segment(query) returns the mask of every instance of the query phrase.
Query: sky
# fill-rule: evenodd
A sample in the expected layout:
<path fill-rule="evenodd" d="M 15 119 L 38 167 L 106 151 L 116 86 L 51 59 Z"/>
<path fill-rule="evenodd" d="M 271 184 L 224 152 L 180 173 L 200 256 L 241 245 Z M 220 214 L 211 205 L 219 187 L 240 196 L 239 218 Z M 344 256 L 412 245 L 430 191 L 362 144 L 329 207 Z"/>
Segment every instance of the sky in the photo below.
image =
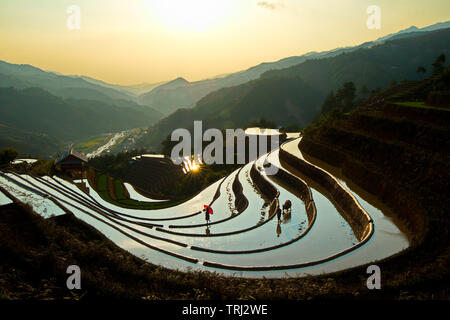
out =
<path fill-rule="evenodd" d="M 144 83 L 156 83 L 182 77 L 191 82 L 244 70 L 264 62 L 269 62 L 314 51 L 323 51 L 346 46 L 357 45 L 412 26 L 422 27 L 450 20 L 450 1 L 445 0 L 213 0 L 0 0 L 0 59 L 11 63 L 28 64 L 44 69 L 64 74 L 88 76 L 111 83 L 125 85 Z M 367 8 L 373 4 L 380 8 L 380 29 L 369 29 L 366 24 L 373 12 L 367 13 Z M 72 6 L 79 8 L 79 21 L 76 10 L 67 10 Z"/>

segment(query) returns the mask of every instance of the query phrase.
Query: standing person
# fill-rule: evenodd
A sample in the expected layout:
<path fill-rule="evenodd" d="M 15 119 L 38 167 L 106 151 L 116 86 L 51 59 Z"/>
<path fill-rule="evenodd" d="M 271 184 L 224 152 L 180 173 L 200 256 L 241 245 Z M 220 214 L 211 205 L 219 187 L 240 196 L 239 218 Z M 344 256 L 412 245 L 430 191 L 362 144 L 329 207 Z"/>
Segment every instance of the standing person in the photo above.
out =
<path fill-rule="evenodd" d="M 205 213 L 205 219 L 207 223 L 208 225 L 210 220 L 210 215 L 214 214 L 213 213 L 213 212 L 212 208 L 208 205 L 204 205 L 204 209 L 203 210 Z"/>

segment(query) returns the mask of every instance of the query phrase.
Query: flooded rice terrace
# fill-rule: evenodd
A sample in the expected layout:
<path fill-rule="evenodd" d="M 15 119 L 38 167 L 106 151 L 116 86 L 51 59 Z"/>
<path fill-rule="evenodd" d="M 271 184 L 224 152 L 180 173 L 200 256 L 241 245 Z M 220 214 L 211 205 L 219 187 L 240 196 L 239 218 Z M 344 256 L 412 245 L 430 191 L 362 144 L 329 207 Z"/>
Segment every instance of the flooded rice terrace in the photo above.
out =
<path fill-rule="evenodd" d="M 338 271 L 386 258 L 408 247 L 408 240 L 395 224 L 379 209 L 349 187 L 347 183 L 314 164 L 308 164 L 298 146 L 300 139 L 294 134 L 279 148 L 246 165 L 208 187 L 191 199 L 172 207 L 152 210 L 131 209 L 118 206 L 105 201 L 91 186 L 88 192 L 83 191 L 75 184 L 57 177 L 35 177 L 3 171 L 0 176 L 0 186 L 22 202 L 28 203 L 45 218 L 54 215 L 64 214 L 61 204 L 76 216 L 96 228 L 120 247 L 152 263 L 179 270 L 204 270 L 217 272 L 227 276 L 279 278 L 284 277 L 314 275 Z M 281 151 L 299 159 L 337 183 L 362 217 L 354 217 L 356 221 L 367 221 L 367 227 L 351 225 L 345 211 L 339 204 L 339 199 L 333 199 L 326 192 L 280 160 Z M 154 200 L 136 192 L 132 185 L 124 183 L 130 198 L 143 203 L 164 203 L 166 200 Z M 209 223 L 205 222 L 205 215 L 202 211 L 204 204 L 210 204 L 214 212 Z M 275 189 L 278 197 L 273 199 L 267 199 L 262 184 Z M 282 174 L 274 176 L 264 174 L 268 164 L 278 167 Z M 8 196 L 0 192 L 0 205 L 10 203 Z M 234 185 L 242 185 L 242 192 L 234 194 Z M 288 199 L 292 203 L 289 209 L 282 208 Z M 307 190 L 302 193 L 295 187 L 301 185 Z M 243 201 L 244 206 L 237 206 L 238 200 Z"/>

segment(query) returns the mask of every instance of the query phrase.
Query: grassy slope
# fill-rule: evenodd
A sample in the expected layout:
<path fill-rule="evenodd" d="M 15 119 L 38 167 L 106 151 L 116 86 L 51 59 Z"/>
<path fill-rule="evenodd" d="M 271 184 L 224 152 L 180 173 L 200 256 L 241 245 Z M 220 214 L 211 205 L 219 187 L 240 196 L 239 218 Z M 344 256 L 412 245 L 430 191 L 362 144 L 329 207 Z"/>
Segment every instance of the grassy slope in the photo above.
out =
<path fill-rule="evenodd" d="M 122 108 L 115 105 L 110 105 L 99 101 L 89 100 L 62 99 L 38 88 L 30 88 L 19 90 L 12 88 L 0 88 L 0 113 L 1 125 L 9 127 L 13 129 L 11 133 L 5 133 L 6 139 L 0 139 L 0 147 L 11 146 L 17 149 L 24 154 L 36 154 L 40 156 L 50 156 L 62 150 L 59 142 L 67 143 L 76 140 L 85 139 L 107 132 L 115 132 L 144 126 L 159 120 L 162 116 L 157 112 L 137 105 L 129 108 Z M 38 140 L 37 137 L 42 137 L 43 142 Z M 29 144 L 29 139 L 36 144 Z"/>
<path fill-rule="evenodd" d="M 406 226 L 411 236 L 412 244 L 410 249 L 379 264 L 383 272 L 383 284 L 403 290 L 408 287 L 413 288 L 412 297 L 419 297 L 420 288 L 429 287 L 428 295 L 437 295 L 448 287 L 450 276 L 450 257 L 448 209 L 450 205 L 448 195 L 444 190 L 449 190 L 450 172 L 448 165 L 449 159 L 448 155 L 450 136 L 449 126 L 444 123 L 450 121 L 450 110 L 431 108 L 418 104 L 401 103 L 361 109 L 339 118 L 330 117 L 319 125 L 306 131 L 301 146 L 305 152 L 340 169 L 343 175 L 367 191 L 375 195 L 391 208 L 396 215 Z"/>
<path fill-rule="evenodd" d="M 174 201 L 154 202 L 141 202 L 136 200 L 130 199 L 125 196 L 125 192 L 123 183 L 117 178 L 113 178 L 114 190 L 114 196 L 112 196 L 108 188 L 107 175 L 103 173 L 98 173 L 97 184 L 97 191 L 100 196 L 106 201 L 120 207 L 126 208 L 146 210 L 154 210 L 166 208 L 175 206 L 187 200 L 185 199 L 178 200 Z M 192 197 L 193 196 L 189 196 L 188 199 Z"/>

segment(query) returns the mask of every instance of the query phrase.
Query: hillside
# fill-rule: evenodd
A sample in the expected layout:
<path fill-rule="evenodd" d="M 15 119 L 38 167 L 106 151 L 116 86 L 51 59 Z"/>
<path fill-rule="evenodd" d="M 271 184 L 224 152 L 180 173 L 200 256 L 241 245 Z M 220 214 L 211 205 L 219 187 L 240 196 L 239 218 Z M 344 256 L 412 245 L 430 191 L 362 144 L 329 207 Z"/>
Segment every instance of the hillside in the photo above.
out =
<path fill-rule="evenodd" d="M 15 202 L 0 207 L 0 251 L 5 258 L 0 271 L 0 299 L 82 299 L 111 298 L 136 299 L 285 299 L 407 299 L 449 299 L 449 229 L 447 211 L 449 204 L 445 190 L 449 189 L 450 173 L 448 165 L 450 106 L 438 108 L 407 99 L 422 100 L 431 94 L 438 95 L 436 89 L 446 92 L 449 88 L 449 67 L 444 74 L 409 85 L 401 84 L 371 97 L 370 101 L 383 96 L 386 101 L 362 106 L 349 114 L 329 115 L 304 131 L 301 147 L 305 158 L 351 185 L 351 190 L 359 186 L 364 199 L 376 197 L 384 213 L 389 207 L 391 214 L 382 217 L 402 220 L 411 241 L 411 247 L 376 263 L 382 270 L 382 290 L 367 290 L 367 264 L 334 273 L 304 277 L 288 277 L 281 279 L 248 279 L 233 277 L 221 277 L 214 273 L 189 271 L 184 273 L 163 268 L 144 261 L 119 248 L 107 238 L 69 212 L 65 215 L 44 219 L 31 211 L 28 206 Z M 83 266 L 83 286 L 81 291 L 71 294 L 65 287 L 67 262 Z M 387 232 L 381 227 L 374 232 Z"/>
<path fill-rule="evenodd" d="M 261 78 L 238 86 L 220 89 L 209 94 L 198 102 L 193 109 L 180 109 L 150 128 L 149 134 L 136 143 L 140 147 L 150 147 L 158 151 L 162 148 L 160 144 L 175 128 L 190 128 L 195 120 L 203 120 L 206 127 L 223 128 L 240 128 L 255 119 L 262 117 L 273 120 L 279 125 L 289 125 L 295 123 L 304 128 L 314 119 L 327 93 L 338 88 L 345 82 L 350 81 L 354 82 L 358 91 L 365 85 L 371 89 L 387 87 L 395 80 L 416 79 L 424 77 L 416 72 L 418 66 L 428 66 L 441 52 L 450 55 L 449 43 L 441 40 L 450 37 L 450 29 L 431 32 L 418 33 L 415 37 L 408 37 L 385 42 L 376 46 L 362 49 L 330 58 L 306 61 L 294 67 L 265 73 Z"/>
<path fill-rule="evenodd" d="M 85 76 L 81 76 L 82 79 L 88 82 L 108 88 L 116 90 L 121 91 L 127 94 L 131 97 L 133 101 L 136 100 L 136 96 L 150 91 L 166 82 L 150 83 L 144 83 L 133 85 L 122 85 L 110 84 L 100 80 Z"/>
<path fill-rule="evenodd" d="M 88 137 L 97 134 L 119 131 L 143 126 L 160 119 L 161 115 L 151 109 L 142 108 L 138 106 L 134 107 L 122 108 L 104 103 L 98 100 L 62 99 L 38 88 L 30 88 L 19 90 L 12 88 L 0 88 L 0 118 L 3 125 L 12 128 L 5 137 L 2 137 L 0 148 L 10 146 L 16 148 L 23 154 L 31 154 L 46 157 L 61 151 L 59 142 L 67 142 Z M 28 141 L 39 141 L 38 137 L 42 137 L 42 141 L 38 143 L 39 149 L 34 145 L 30 145 Z"/>
<path fill-rule="evenodd" d="M 379 199 L 393 211 L 400 220 L 404 222 L 412 235 L 412 246 L 404 253 L 387 262 L 380 264 L 381 270 L 388 270 L 388 277 L 396 277 L 399 286 L 407 284 L 434 283 L 437 288 L 448 285 L 449 246 L 449 238 L 448 209 L 450 205 L 448 195 L 444 190 L 450 190 L 449 150 L 450 132 L 450 100 L 446 99 L 446 108 L 439 108 L 422 103 L 429 95 L 439 95 L 432 91 L 438 89 L 444 92 L 450 89 L 450 67 L 445 72 L 433 78 L 407 85 L 399 85 L 378 95 L 383 98 L 382 102 L 361 107 L 348 114 L 331 113 L 312 126 L 306 129 L 300 147 L 308 156 L 308 160 L 318 163 Z"/>
<path fill-rule="evenodd" d="M 43 133 L 37 133 L 18 129 L 4 124 L 0 122 L 0 148 L 12 146 L 17 150 L 20 150 L 22 157 L 36 156 L 46 158 L 50 155 L 54 154 L 60 150 L 64 150 L 64 144 L 61 140 Z"/>
<path fill-rule="evenodd" d="M 64 98 L 73 97 L 70 91 L 75 90 L 80 99 L 92 97 L 93 91 L 99 96 L 95 98 L 101 101 L 105 97 L 109 99 L 114 99 L 133 100 L 133 96 L 129 93 L 99 84 L 87 81 L 81 77 L 75 76 L 68 76 L 42 70 L 30 65 L 20 65 L 8 63 L 4 61 L 0 61 L 0 87 L 14 87 L 20 89 L 32 87 L 39 87 L 53 94 Z M 86 97 L 82 96 L 85 91 Z"/>
<path fill-rule="evenodd" d="M 263 78 L 280 77 L 291 77 L 300 76 L 316 89 L 328 92 L 342 86 L 345 82 L 352 81 L 360 88 L 364 85 L 371 89 L 386 87 L 394 81 L 413 80 L 421 80 L 424 76 L 416 73 L 418 66 L 427 66 L 440 54 L 450 55 L 450 49 L 449 42 L 442 39 L 450 39 L 450 28 L 442 30 L 420 33 L 415 36 L 392 40 L 376 46 L 362 49 L 349 53 L 343 54 L 333 58 L 317 60 L 310 60 L 290 68 L 268 72 L 262 75 Z M 430 75 L 430 71 L 425 75 Z"/>
<path fill-rule="evenodd" d="M 288 57 L 275 62 L 265 62 L 251 68 L 222 77 L 194 82 L 186 82 L 182 85 L 167 87 L 165 84 L 139 96 L 138 99 L 140 103 L 151 106 L 156 109 L 167 115 L 181 108 L 191 108 L 195 106 L 198 101 L 210 93 L 223 88 L 235 86 L 257 79 L 266 72 L 274 70 L 280 70 L 296 66 L 308 60 L 316 60 L 336 57 L 344 53 L 350 53 L 361 49 L 368 48 L 383 44 L 391 40 L 403 38 L 412 38 L 423 35 L 430 31 L 445 29 L 450 27 L 450 22 L 444 22 L 420 29 L 416 27 L 411 27 L 373 41 L 366 42 L 360 45 L 335 49 L 323 52 L 312 52 L 298 56 Z M 295 73 L 307 80 L 309 79 L 300 73 Z M 340 87 L 340 79 L 338 79 L 336 86 Z M 388 84 L 397 77 L 392 79 L 388 79 Z"/>
<path fill-rule="evenodd" d="M 177 78 L 177 79 L 161 85 L 142 95 L 138 99 L 139 103 L 151 106 L 166 115 L 168 115 L 175 111 L 181 107 L 192 107 L 191 101 L 192 101 L 203 94 L 202 90 L 198 91 L 192 89 L 192 85 L 186 80 L 182 78 Z"/>
<path fill-rule="evenodd" d="M 194 120 L 202 120 L 204 130 L 208 128 L 242 128 L 252 121 L 262 118 L 269 119 L 280 125 L 289 125 L 296 123 L 304 126 L 311 122 L 319 110 L 322 93 L 317 91 L 299 78 L 292 78 L 288 79 L 262 79 L 249 82 L 240 86 L 225 88 L 212 93 L 198 102 L 195 108 L 189 109 L 180 109 L 150 128 L 148 134 L 143 136 L 137 143 L 137 147 L 150 147 L 157 151 L 161 150 L 161 143 L 175 128 L 185 128 L 190 129 L 193 125 Z"/>

